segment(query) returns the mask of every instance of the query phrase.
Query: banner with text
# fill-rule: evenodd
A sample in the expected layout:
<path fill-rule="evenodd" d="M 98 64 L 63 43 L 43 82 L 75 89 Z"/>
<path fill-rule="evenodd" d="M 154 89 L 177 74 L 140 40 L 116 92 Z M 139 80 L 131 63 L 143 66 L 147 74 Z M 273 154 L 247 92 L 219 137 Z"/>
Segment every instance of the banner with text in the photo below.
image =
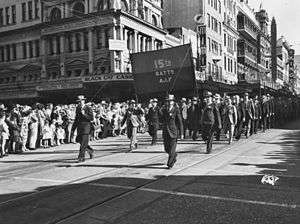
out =
<path fill-rule="evenodd" d="M 137 94 L 153 93 L 164 92 L 170 92 L 180 90 L 190 90 L 195 88 L 195 76 L 193 63 L 192 58 L 191 46 L 189 44 L 176 47 L 154 51 L 131 54 L 131 58 L 133 74 L 136 87 Z"/>

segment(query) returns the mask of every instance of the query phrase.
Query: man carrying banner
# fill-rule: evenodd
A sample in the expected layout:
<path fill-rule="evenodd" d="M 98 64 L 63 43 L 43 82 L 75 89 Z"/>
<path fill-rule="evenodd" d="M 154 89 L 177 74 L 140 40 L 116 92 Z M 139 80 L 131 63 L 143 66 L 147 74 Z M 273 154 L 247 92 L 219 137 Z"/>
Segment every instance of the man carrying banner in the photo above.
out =
<path fill-rule="evenodd" d="M 169 95 L 166 99 L 165 101 L 165 105 L 161 108 L 160 113 L 162 121 L 163 127 L 163 139 L 165 152 L 169 154 L 167 165 L 170 170 L 173 167 L 176 162 L 177 155 L 176 150 L 177 143 L 179 132 L 180 130 L 181 135 L 181 139 L 183 139 L 183 125 L 179 108 L 175 105 L 174 101 L 174 97 L 173 95 Z"/>

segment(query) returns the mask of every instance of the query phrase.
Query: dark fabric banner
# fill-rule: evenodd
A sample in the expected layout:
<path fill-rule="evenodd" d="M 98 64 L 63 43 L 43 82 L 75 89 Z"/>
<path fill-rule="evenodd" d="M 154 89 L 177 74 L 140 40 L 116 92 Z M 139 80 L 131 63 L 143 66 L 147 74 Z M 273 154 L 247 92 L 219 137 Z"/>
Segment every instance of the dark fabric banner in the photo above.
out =
<path fill-rule="evenodd" d="M 195 79 L 194 68 L 192 60 L 192 55 L 191 48 L 190 44 L 176 47 L 154 51 L 144 52 L 132 54 L 131 55 L 132 68 L 137 94 L 154 93 L 169 92 L 167 93 L 173 92 L 179 90 L 192 90 L 195 86 Z"/>

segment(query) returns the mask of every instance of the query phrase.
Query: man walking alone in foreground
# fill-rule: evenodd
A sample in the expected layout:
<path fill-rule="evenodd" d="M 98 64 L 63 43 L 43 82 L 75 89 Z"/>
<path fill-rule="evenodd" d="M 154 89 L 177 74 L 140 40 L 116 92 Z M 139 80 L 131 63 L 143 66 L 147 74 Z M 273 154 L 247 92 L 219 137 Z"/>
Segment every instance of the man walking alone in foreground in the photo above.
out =
<path fill-rule="evenodd" d="M 179 133 L 182 133 L 181 138 L 182 140 L 183 138 L 183 125 L 179 108 L 175 105 L 174 101 L 174 97 L 173 95 L 169 95 L 166 99 L 165 104 L 162 108 L 160 112 L 162 120 L 163 128 L 163 139 L 165 152 L 169 154 L 167 165 L 169 169 L 173 167 L 176 162 L 177 155 L 176 150 L 178 137 Z"/>
<path fill-rule="evenodd" d="M 81 95 L 82 96 L 78 96 L 78 105 L 76 109 L 76 115 L 74 123 L 72 128 L 72 132 L 73 134 L 76 128 L 77 130 L 77 135 L 76 142 L 80 143 L 80 149 L 78 157 L 78 162 L 80 163 L 85 161 L 85 153 L 87 149 L 91 159 L 93 158 L 93 149 L 88 145 L 89 143 L 89 137 L 91 130 L 91 121 L 93 121 L 93 112 L 91 107 L 86 104 L 85 103 L 85 97 Z"/>

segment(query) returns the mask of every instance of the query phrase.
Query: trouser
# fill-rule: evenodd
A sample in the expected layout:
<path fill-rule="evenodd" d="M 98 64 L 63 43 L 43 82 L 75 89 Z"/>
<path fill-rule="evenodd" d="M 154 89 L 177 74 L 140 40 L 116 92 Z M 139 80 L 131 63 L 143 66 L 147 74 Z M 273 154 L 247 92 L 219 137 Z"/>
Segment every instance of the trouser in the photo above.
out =
<path fill-rule="evenodd" d="M 250 133 L 251 129 L 251 125 L 252 121 L 251 119 L 246 119 L 245 124 L 244 122 L 245 130 L 245 136 L 248 137 Z"/>
<path fill-rule="evenodd" d="M 184 136 L 185 139 L 186 137 L 186 132 L 188 128 L 188 123 L 187 119 L 184 119 L 182 120 L 183 124 L 183 133 L 181 133 L 179 134 Z"/>
<path fill-rule="evenodd" d="M 168 164 L 172 161 L 173 161 L 176 156 L 177 139 L 178 138 L 172 138 L 168 135 L 170 134 L 164 133 L 163 136 L 164 148 L 165 152 L 169 154 Z"/>
<path fill-rule="evenodd" d="M 192 133 L 192 138 L 195 142 L 198 138 L 198 132 L 200 131 L 196 130 L 193 130 Z"/>
<path fill-rule="evenodd" d="M 132 131 L 130 139 L 130 149 L 133 149 L 134 147 L 137 143 L 137 127 L 132 127 L 131 131 Z"/>
<path fill-rule="evenodd" d="M 243 123 L 242 121 L 238 121 L 236 125 L 236 129 L 235 134 L 236 139 L 239 140 L 241 136 L 242 133 Z"/>
<path fill-rule="evenodd" d="M 205 124 L 203 125 L 202 136 L 203 139 L 206 143 L 207 150 L 208 154 L 212 149 L 213 138 L 214 134 L 213 125 L 209 124 Z"/>
<path fill-rule="evenodd" d="M 263 117 L 262 120 L 262 126 L 264 133 L 266 131 L 267 127 L 268 118 L 267 117 Z"/>
<path fill-rule="evenodd" d="M 216 140 L 219 141 L 220 141 L 221 131 L 221 129 L 217 128 L 215 132 L 216 134 Z"/>
<path fill-rule="evenodd" d="M 85 158 L 85 154 L 86 150 L 90 150 L 91 149 L 88 144 L 89 144 L 89 134 L 83 134 L 85 135 L 81 135 L 80 138 L 80 148 L 78 158 Z"/>
<path fill-rule="evenodd" d="M 70 143 L 72 140 L 72 132 L 71 134 L 72 127 L 74 122 L 69 122 L 66 127 L 65 130 L 65 134 L 66 138 L 65 136 L 66 143 Z"/>
<path fill-rule="evenodd" d="M 157 137 L 158 139 L 157 135 L 158 129 L 157 125 L 149 124 L 149 133 L 152 138 L 152 144 L 156 144 L 157 142 Z"/>
<path fill-rule="evenodd" d="M 229 142 L 230 144 L 233 140 L 233 138 L 235 127 L 235 125 L 234 124 L 230 124 L 229 127 Z"/>
<path fill-rule="evenodd" d="M 256 134 L 257 134 L 257 133 L 259 126 L 259 121 L 260 120 L 256 119 L 254 120 L 253 121 L 253 133 Z"/>

